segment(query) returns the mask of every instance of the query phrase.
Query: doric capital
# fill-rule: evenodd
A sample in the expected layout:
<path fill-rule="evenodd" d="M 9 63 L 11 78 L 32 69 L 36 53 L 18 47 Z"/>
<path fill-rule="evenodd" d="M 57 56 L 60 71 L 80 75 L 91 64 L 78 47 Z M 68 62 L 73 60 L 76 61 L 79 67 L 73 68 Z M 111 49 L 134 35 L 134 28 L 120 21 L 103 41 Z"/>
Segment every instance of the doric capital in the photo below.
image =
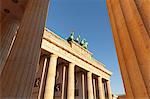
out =
<path fill-rule="evenodd" d="M 52 57 L 50 58 L 58 58 L 58 55 L 54 54 L 49 55 Z"/>

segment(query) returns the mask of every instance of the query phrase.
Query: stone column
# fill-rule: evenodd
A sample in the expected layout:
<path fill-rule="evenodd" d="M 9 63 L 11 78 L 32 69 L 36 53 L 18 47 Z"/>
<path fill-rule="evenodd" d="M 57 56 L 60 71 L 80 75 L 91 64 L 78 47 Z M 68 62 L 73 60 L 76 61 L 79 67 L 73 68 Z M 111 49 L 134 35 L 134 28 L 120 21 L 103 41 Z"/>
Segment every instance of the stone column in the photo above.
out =
<path fill-rule="evenodd" d="M 0 41 L 1 39 L 0 44 L 0 49 L 1 47 L 0 51 L 1 55 L 0 53 L 0 76 L 3 69 L 4 65 L 11 50 L 13 43 L 15 39 L 16 34 L 19 27 L 19 21 L 9 17 L 6 17 L 5 20 L 3 20 L 1 24 L 0 37 Z"/>
<path fill-rule="evenodd" d="M 87 85 L 88 89 L 88 99 L 94 99 L 93 92 L 92 77 L 92 73 L 91 72 L 87 72 L 87 83 L 88 87 Z"/>
<path fill-rule="evenodd" d="M 75 90 L 74 92 L 75 88 L 75 78 L 74 74 L 75 70 L 74 72 L 75 66 L 75 64 L 71 63 L 69 63 L 68 72 L 68 81 L 67 94 L 67 99 L 74 99 L 75 95 L 74 96 Z"/>
<path fill-rule="evenodd" d="M 142 20 L 141 21 L 141 17 L 140 17 L 138 12 L 136 12 L 137 8 L 135 2 L 135 0 L 128 0 L 124 1 L 120 1 L 120 5 L 122 6 L 122 11 L 124 16 L 125 16 L 124 20 L 125 18 L 126 25 L 129 32 L 129 35 L 132 42 L 133 48 L 134 46 L 134 51 L 136 55 L 138 63 L 138 65 L 140 69 L 143 79 L 145 83 L 145 85 L 149 95 L 150 97 L 150 82 L 149 84 L 150 79 L 150 75 L 148 75 L 150 71 L 150 38 L 147 32 Z M 127 11 L 127 8 L 131 8 L 129 9 Z M 148 21 L 150 22 L 150 18 Z M 144 0 L 142 1 L 145 1 L 147 0 Z M 129 11 L 128 12 L 128 13 L 125 12 Z M 139 1 L 143 2 L 140 0 Z"/>
<path fill-rule="evenodd" d="M 46 82 L 44 95 L 44 99 L 53 99 L 54 93 L 55 79 L 56 72 L 57 60 L 58 56 L 53 54 L 52 54 L 50 58 L 50 61 L 48 70 Z"/>
<path fill-rule="evenodd" d="M 109 99 L 112 99 L 112 94 L 111 90 L 110 81 L 106 81 L 107 86 L 108 94 Z"/>
<path fill-rule="evenodd" d="M 65 94 L 64 96 L 65 92 L 65 86 L 66 82 L 65 84 L 66 76 L 66 66 L 63 66 L 63 73 L 62 86 L 62 94 L 61 99 L 64 99 Z"/>
<path fill-rule="evenodd" d="M 93 83 L 94 95 L 94 99 L 98 99 L 96 97 L 96 83 L 95 79 L 93 79 Z"/>
<path fill-rule="evenodd" d="M 144 23 L 147 30 L 149 34 L 150 37 L 150 0 L 135 0 L 135 2 L 139 11 L 140 14 Z"/>
<path fill-rule="evenodd" d="M 102 78 L 100 77 L 98 77 L 98 84 L 99 94 L 99 98 L 101 99 L 105 99 L 104 88 L 102 82 Z"/>
<path fill-rule="evenodd" d="M 134 0 L 107 0 L 107 5 L 108 9 L 113 32 L 118 56 L 121 70 L 126 92 L 127 92 L 128 98 L 134 98 L 132 97 L 139 98 L 139 99 L 144 97 L 146 99 L 148 98 L 149 82 L 149 78 L 150 80 L 148 73 L 149 75 L 150 53 L 149 47 L 150 45 L 150 40 L 148 34 L 142 21 L 140 17 Z M 125 68 L 125 72 L 124 70 Z"/>
<path fill-rule="evenodd" d="M 32 87 L 34 82 L 34 78 L 36 70 L 36 67 L 38 63 L 40 55 L 42 37 L 45 24 L 46 17 L 47 13 L 48 3 L 49 5 L 49 0 L 28 0 L 25 10 L 17 35 L 10 53 L 5 64 L 5 66 L 0 76 L 0 81 L 1 90 L 3 90 L 1 94 L 1 97 L 18 97 L 29 98 L 31 95 Z"/>
<path fill-rule="evenodd" d="M 112 29 L 114 40 L 115 45 L 117 54 L 120 67 L 121 71 L 121 74 L 123 79 L 124 89 L 125 87 L 126 96 L 127 98 L 131 98 L 132 99 L 133 95 L 133 94 L 132 90 L 129 76 L 126 65 L 125 59 L 123 55 L 123 52 L 119 38 L 116 24 L 115 19 L 113 13 L 113 11 L 111 5 L 110 0 L 107 0 L 107 4 L 108 12 L 110 18 Z"/>
<path fill-rule="evenodd" d="M 43 97 L 42 98 L 43 95 L 45 85 L 44 87 L 44 81 L 46 80 L 44 80 L 46 76 L 46 71 L 48 64 L 48 57 L 46 56 L 45 55 L 44 60 L 43 68 L 42 72 L 40 85 L 38 97 L 38 99 L 42 99 Z"/>
<path fill-rule="evenodd" d="M 82 99 L 85 99 L 85 76 L 83 72 L 81 76 L 82 76 Z"/>

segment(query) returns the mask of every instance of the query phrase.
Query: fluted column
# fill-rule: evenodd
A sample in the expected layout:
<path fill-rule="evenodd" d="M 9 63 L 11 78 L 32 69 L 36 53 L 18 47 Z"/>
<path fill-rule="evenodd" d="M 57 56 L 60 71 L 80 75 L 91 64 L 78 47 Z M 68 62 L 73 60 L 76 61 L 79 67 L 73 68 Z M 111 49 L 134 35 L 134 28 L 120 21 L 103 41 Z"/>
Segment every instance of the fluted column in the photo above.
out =
<path fill-rule="evenodd" d="M 123 78 L 125 84 L 125 88 L 128 95 L 133 96 L 140 99 L 141 97 L 148 98 L 147 86 L 145 82 L 149 81 L 148 80 L 148 72 L 147 72 L 149 69 L 148 65 L 149 63 L 149 52 L 148 48 L 149 46 L 149 41 L 147 33 L 137 12 L 137 10 L 136 8 L 133 0 L 107 0 L 107 4 L 110 18 L 113 29 L 114 39 L 117 47 L 116 47 L 120 65 L 121 71 L 122 69 Z M 144 69 L 146 73 L 144 77 Z M 123 69 L 123 67 L 126 71 L 126 73 Z M 143 64 L 143 69 L 142 67 Z M 146 47 L 147 45 L 147 49 Z M 143 51 L 142 49 L 143 47 Z M 146 58 L 147 56 L 147 60 Z M 147 71 L 146 69 L 147 67 Z"/>
<path fill-rule="evenodd" d="M 50 61 L 48 71 L 46 82 L 45 90 L 44 95 L 44 99 L 53 99 L 54 93 L 55 79 L 56 72 L 57 60 L 58 56 L 53 54 L 52 54 L 50 58 Z"/>
<path fill-rule="evenodd" d="M 121 74 L 123 79 L 123 83 L 125 88 L 126 96 L 127 98 L 131 98 L 131 99 L 133 98 L 133 94 L 132 90 L 129 76 L 126 65 L 125 59 L 123 55 L 123 52 L 120 41 L 118 34 L 117 28 L 114 16 L 113 14 L 113 10 L 111 6 L 110 0 L 107 0 L 107 4 L 108 12 L 110 18 L 112 29 L 114 40 L 115 45 L 117 54 L 120 67 L 121 71 Z"/>
<path fill-rule="evenodd" d="M 92 77 L 92 73 L 91 72 L 87 72 L 87 83 L 88 87 L 87 85 L 88 89 L 88 99 L 94 99 L 93 92 Z"/>
<path fill-rule="evenodd" d="M 150 38 L 147 32 L 142 20 L 141 21 L 141 17 L 139 17 L 139 13 L 137 12 L 137 8 L 135 2 L 135 0 L 126 0 L 124 1 L 120 1 L 120 5 L 122 6 L 122 10 L 126 24 L 127 28 L 129 32 L 130 38 L 132 42 L 133 48 L 134 46 L 134 51 L 136 55 L 138 63 L 138 65 L 140 69 L 143 79 L 145 83 L 146 88 L 149 94 L 150 97 L 150 82 L 149 84 L 150 78 L 150 74 L 149 76 L 150 68 Z M 138 0 L 141 1 L 142 1 L 142 0 Z M 144 1 L 146 0 L 143 0 Z M 126 13 L 127 12 L 129 13 Z"/>
<path fill-rule="evenodd" d="M 99 94 L 99 98 L 101 99 L 105 99 L 104 88 L 102 82 L 102 78 L 100 77 L 98 77 L 98 84 Z"/>
<path fill-rule="evenodd" d="M 75 75 L 74 71 L 75 73 L 74 68 L 75 70 L 75 64 L 73 63 L 69 63 L 68 72 L 68 80 L 67 93 L 67 99 L 74 99 L 75 95 L 74 96 L 75 90 L 75 78 L 74 73 Z"/>
<path fill-rule="evenodd" d="M 149 34 L 150 37 L 150 0 L 134 0 L 136 4 L 140 14 L 142 18 L 146 28 Z"/>
<path fill-rule="evenodd" d="M 0 49 L 1 47 L 0 51 L 1 55 L 0 53 L 0 75 L 2 71 L 5 63 L 7 59 L 8 56 L 13 44 L 15 37 L 16 34 L 19 27 L 19 21 L 12 18 L 6 17 L 1 24 L 1 28 L 2 30 L 0 32 L 0 41 L 1 39 L 0 44 Z"/>
<path fill-rule="evenodd" d="M 109 99 L 112 99 L 112 94 L 111 90 L 110 81 L 106 81 L 107 86 L 108 94 Z"/>
<path fill-rule="evenodd" d="M 0 76 L 0 81 L 2 93 L 1 92 L 2 97 L 18 97 L 29 98 L 31 95 L 32 87 L 34 82 L 34 78 L 36 70 L 36 67 L 38 63 L 40 54 L 40 47 L 43 33 L 47 11 L 49 0 L 28 0 L 24 14 L 15 40 L 12 48 L 8 58 L 6 62 L 5 67 L 2 72 Z"/>

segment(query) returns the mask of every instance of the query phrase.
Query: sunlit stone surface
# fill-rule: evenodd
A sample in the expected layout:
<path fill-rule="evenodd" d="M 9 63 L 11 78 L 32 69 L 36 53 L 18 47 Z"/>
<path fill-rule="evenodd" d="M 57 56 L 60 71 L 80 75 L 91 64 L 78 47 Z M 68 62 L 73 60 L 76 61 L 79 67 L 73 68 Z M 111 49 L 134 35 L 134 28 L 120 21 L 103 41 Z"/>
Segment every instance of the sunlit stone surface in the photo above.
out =
<path fill-rule="evenodd" d="M 111 24 L 115 43 L 117 53 L 121 71 L 125 89 L 126 93 L 126 98 L 133 99 L 131 98 L 138 99 L 149 99 L 150 97 L 150 46 L 150 0 L 107 0 L 107 6 Z"/>

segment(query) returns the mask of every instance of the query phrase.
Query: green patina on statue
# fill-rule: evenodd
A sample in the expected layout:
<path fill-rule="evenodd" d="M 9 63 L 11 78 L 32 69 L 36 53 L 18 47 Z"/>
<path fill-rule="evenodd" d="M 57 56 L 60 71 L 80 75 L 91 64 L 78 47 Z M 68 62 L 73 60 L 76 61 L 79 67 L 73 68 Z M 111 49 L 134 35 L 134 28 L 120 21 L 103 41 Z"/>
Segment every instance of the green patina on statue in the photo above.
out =
<path fill-rule="evenodd" d="M 78 36 L 75 40 L 79 45 L 80 43 L 80 38 L 81 40 L 80 35 L 78 35 Z"/>
<path fill-rule="evenodd" d="M 73 41 L 74 39 L 74 32 L 71 32 L 70 36 L 68 37 L 67 41 Z"/>
<path fill-rule="evenodd" d="M 78 36 L 75 40 L 74 36 L 74 32 L 71 32 L 71 33 L 67 40 L 69 42 L 70 41 L 74 41 L 81 45 L 83 48 L 87 49 L 88 47 L 88 41 L 87 43 L 86 39 L 82 39 L 82 41 L 80 35 L 78 35 Z"/>
<path fill-rule="evenodd" d="M 80 43 L 81 46 L 83 46 L 86 40 L 84 39 L 82 39 Z"/>
<path fill-rule="evenodd" d="M 84 45 L 84 48 L 87 49 L 88 47 L 88 42 L 86 41 Z"/>
<path fill-rule="evenodd" d="M 87 43 L 86 39 L 83 39 L 80 44 L 80 45 L 86 49 L 88 48 L 88 41 Z"/>

